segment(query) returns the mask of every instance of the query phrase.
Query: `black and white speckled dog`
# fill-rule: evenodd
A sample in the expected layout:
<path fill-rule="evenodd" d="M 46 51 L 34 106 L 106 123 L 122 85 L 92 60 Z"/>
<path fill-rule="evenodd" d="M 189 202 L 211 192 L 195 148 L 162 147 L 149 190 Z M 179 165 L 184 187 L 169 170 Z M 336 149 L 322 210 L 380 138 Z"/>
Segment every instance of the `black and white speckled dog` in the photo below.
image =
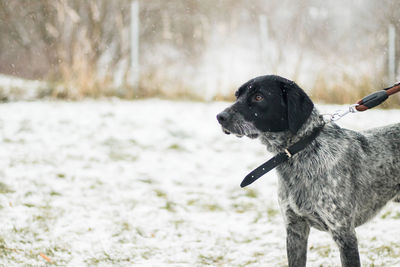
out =
<path fill-rule="evenodd" d="M 282 77 L 270 75 L 255 78 L 242 85 L 236 93 L 237 101 L 218 115 L 217 118 L 225 133 L 233 133 L 240 137 L 245 135 L 251 138 L 259 138 L 271 153 L 277 153 L 306 136 L 310 135 L 316 127 L 323 127 L 319 135 L 304 149 L 276 168 L 279 178 L 279 198 L 281 209 L 285 219 L 287 232 L 287 253 L 289 266 L 306 266 L 307 243 L 310 227 L 329 232 L 340 249 L 342 266 L 360 266 L 360 262 L 355 228 L 369 220 L 389 201 L 400 201 L 400 123 L 363 132 L 357 132 L 339 127 L 334 123 L 326 123 L 304 91 L 293 82 Z"/>

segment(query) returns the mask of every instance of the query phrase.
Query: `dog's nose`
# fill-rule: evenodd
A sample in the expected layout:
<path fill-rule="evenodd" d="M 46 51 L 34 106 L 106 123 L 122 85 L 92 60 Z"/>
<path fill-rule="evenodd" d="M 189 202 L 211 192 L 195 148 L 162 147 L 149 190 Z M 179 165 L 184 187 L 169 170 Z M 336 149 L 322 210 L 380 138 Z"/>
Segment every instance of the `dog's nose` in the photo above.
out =
<path fill-rule="evenodd" d="M 228 121 L 229 117 L 229 113 L 228 113 L 225 111 L 222 112 L 217 115 L 217 119 L 220 124 L 222 124 L 227 121 Z"/>

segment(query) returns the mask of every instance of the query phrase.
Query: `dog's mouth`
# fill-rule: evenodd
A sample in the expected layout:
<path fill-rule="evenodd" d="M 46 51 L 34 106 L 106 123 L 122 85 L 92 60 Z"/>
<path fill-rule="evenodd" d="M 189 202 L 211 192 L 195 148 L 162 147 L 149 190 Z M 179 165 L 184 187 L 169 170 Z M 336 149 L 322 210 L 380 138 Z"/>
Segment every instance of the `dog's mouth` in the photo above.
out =
<path fill-rule="evenodd" d="M 246 136 L 252 139 L 254 139 L 258 137 L 258 134 L 254 133 L 250 134 L 234 133 L 227 129 L 223 127 L 222 128 L 223 132 L 228 135 L 232 133 L 233 134 L 237 137 L 242 138 L 240 137 Z"/>
<path fill-rule="evenodd" d="M 227 129 L 223 127 L 222 128 L 223 132 L 228 135 L 232 133 L 236 135 L 236 136 L 240 138 L 244 136 L 242 134 L 234 133 Z"/>
<path fill-rule="evenodd" d="M 254 139 L 258 138 L 259 135 L 255 133 L 253 134 L 248 134 L 247 136 L 252 139 Z"/>
<path fill-rule="evenodd" d="M 231 132 L 225 128 L 222 128 L 223 132 L 228 135 L 232 133 Z"/>

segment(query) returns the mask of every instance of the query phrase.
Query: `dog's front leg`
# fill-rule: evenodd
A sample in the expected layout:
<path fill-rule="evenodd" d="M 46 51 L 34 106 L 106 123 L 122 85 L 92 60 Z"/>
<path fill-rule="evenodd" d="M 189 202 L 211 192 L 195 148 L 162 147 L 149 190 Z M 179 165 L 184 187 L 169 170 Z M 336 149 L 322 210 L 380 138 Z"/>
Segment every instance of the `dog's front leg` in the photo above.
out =
<path fill-rule="evenodd" d="M 290 267 L 302 267 L 306 266 L 307 250 L 307 244 L 310 228 L 307 222 L 303 218 L 296 216 L 289 216 L 291 217 L 286 227 L 287 234 L 286 243 L 287 247 L 288 265 Z"/>
<path fill-rule="evenodd" d="M 332 232 L 333 239 L 339 247 L 340 253 L 341 262 L 343 267 L 357 267 L 361 266 L 360 261 L 356 234 L 354 229 L 350 230 L 337 230 Z"/>

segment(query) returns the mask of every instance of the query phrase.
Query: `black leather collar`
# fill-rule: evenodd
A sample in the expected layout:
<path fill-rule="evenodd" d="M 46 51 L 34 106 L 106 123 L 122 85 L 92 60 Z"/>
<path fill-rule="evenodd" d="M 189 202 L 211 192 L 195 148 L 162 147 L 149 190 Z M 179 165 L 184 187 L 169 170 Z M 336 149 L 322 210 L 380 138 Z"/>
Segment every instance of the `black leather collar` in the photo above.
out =
<path fill-rule="evenodd" d="M 262 176 L 282 163 L 285 162 L 294 155 L 305 148 L 309 144 L 317 137 L 322 130 L 323 126 L 317 128 L 309 135 L 292 145 L 288 148 L 278 154 L 263 164 L 258 167 L 247 175 L 243 180 L 240 185 L 242 188 L 252 183 Z"/>

